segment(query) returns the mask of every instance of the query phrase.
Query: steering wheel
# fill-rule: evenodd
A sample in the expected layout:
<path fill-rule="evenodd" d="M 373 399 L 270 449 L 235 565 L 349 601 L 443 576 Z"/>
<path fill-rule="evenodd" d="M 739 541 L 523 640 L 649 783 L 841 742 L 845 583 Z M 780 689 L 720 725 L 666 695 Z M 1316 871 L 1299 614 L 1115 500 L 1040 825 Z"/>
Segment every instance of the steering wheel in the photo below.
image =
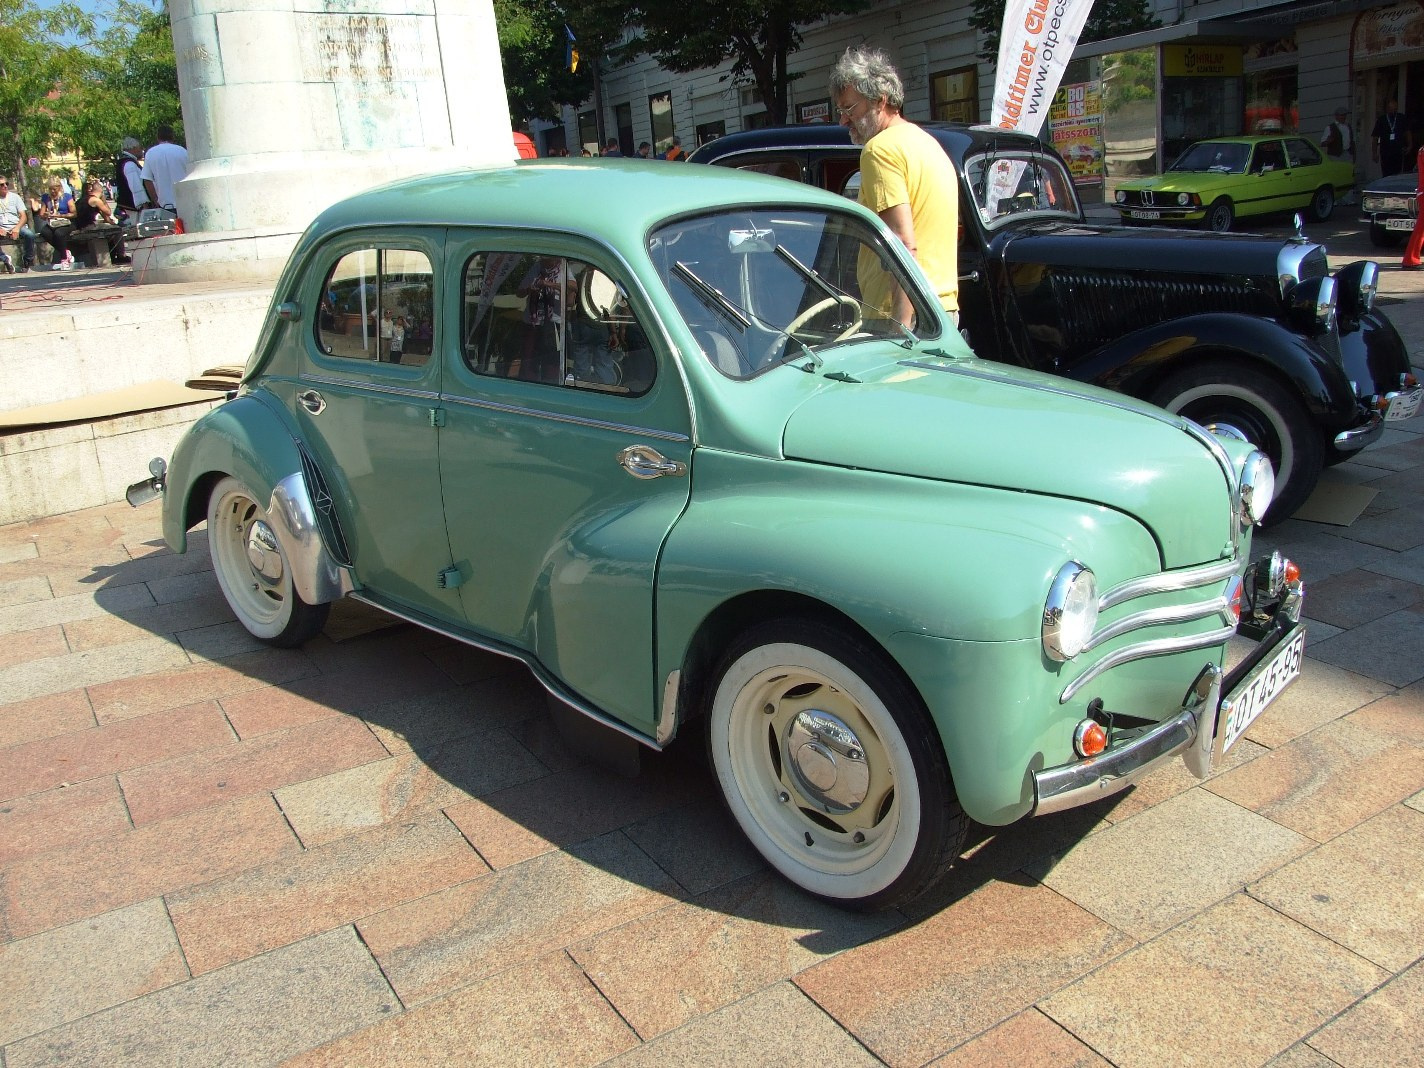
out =
<path fill-rule="evenodd" d="M 800 328 L 821 313 L 837 305 L 843 305 L 851 308 L 855 316 L 854 322 L 845 330 L 833 339 L 837 342 L 843 341 L 858 331 L 863 323 L 860 303 L 856 298 L 842 294 L 827 297 L 813 305 L 794 318 L 788 325 L 779 332 L 765 351 L 758 366 L 764 366 L 772 361 L 784 338 L 793 337 Z"/>

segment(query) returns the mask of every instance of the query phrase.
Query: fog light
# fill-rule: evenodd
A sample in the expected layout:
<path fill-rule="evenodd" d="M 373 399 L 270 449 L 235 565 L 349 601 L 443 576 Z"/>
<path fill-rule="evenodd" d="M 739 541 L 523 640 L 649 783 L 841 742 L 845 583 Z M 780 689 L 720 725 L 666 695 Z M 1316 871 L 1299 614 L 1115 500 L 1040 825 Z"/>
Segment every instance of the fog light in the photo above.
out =
<path fill-rule="evenodd" d="M 1074 733 L 1074 747 L 1079 756 L 1086 757 L 1093 757 L 1103 752 L 1107 746 L 1107 733 L 1103 726 L 1093 719 L 1085 719 L 1078 724 Z"/>

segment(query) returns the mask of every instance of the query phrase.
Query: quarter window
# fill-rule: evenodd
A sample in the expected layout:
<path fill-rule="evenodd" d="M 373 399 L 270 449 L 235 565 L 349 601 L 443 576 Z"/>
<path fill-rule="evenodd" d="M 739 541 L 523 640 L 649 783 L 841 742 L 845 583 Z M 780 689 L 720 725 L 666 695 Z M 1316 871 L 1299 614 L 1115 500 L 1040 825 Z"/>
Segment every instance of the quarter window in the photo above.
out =
<path fill-rule="evenodd" d="M 417 250 L 365 248 L 344 255 L 332 269 L 323 287 L 317 324 L 317 339 L 322 352 L 332 357 L 415 366 L 427 364 L 432 352 L 434 316 L 432 274 L 428 256 Z"/>
<path fill-rule="evenodd" d="M 648 337 L 632 308 L 625 289 L 604 271 L 579 260 L 529 253 L 501 252 L 475 254 L 466 264 L 463 277 L 464 304 L 461 333 L 465 364 L 476 374 L 544 383 L 554 387 L 640 396 L 650 388 L 655 376 L 655 362 Z"/>

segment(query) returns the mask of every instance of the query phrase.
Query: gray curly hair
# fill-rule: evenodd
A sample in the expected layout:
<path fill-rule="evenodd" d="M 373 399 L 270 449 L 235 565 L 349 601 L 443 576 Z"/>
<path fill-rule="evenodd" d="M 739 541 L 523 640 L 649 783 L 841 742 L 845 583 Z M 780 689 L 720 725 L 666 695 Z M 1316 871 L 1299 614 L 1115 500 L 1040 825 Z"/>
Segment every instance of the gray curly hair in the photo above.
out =
<path fill-rule="evenodd" d="M 832 69 L 829 85 L 832 96 L 848 88 L 871 101 L 885 97 L 888 106 L 896 112 L 903 110 L 904 97 L 903 84 L 897 72 L 883 51 L 848 48 Z"/>

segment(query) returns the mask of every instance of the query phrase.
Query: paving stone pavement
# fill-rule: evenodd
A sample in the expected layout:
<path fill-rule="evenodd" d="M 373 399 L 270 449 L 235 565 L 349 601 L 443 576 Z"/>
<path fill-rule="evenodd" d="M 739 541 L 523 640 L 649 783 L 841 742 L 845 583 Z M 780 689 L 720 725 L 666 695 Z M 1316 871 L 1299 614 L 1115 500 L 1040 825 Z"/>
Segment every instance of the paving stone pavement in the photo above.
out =
<path fill-rule="evenodd" d="M 1379 492 L 1349 527 L 1290 520 L 1257 539 L 1302 563 L 1311 628 L 1306 672 L 1204 783 L 1174 765 L 1113 800 L 996 832 L 976 829 L 962 862 L 934 898 L 890 914 L 852 915 L 809 899 L 766 871 L 721 812 L 706 767 L 682 747 L 645 759 L 643 776 L 625 780 L 586 764 L 557 740 L 537 686 L 522 668 L 342 603 L 324 634 L 298 651 L 272 651 L 247 638 L 221 601 L 200 532 L 185 557 L 162 547 L 158 507 L 111 506 L 0 528 L 0 1060 L 5 1068 L 57 1065 L 777 1065 L 1274 1066 L 1367 1068 L 1424 1061 L 1424 417 L 1390 432 L 1340 473 Z M 1415 350 L 1424 352 L 1424 282 L 1385 256 L 1381 295 Z M 1340 258 L 1372 254 L 1348 219 L 1324 235 Z"/>

